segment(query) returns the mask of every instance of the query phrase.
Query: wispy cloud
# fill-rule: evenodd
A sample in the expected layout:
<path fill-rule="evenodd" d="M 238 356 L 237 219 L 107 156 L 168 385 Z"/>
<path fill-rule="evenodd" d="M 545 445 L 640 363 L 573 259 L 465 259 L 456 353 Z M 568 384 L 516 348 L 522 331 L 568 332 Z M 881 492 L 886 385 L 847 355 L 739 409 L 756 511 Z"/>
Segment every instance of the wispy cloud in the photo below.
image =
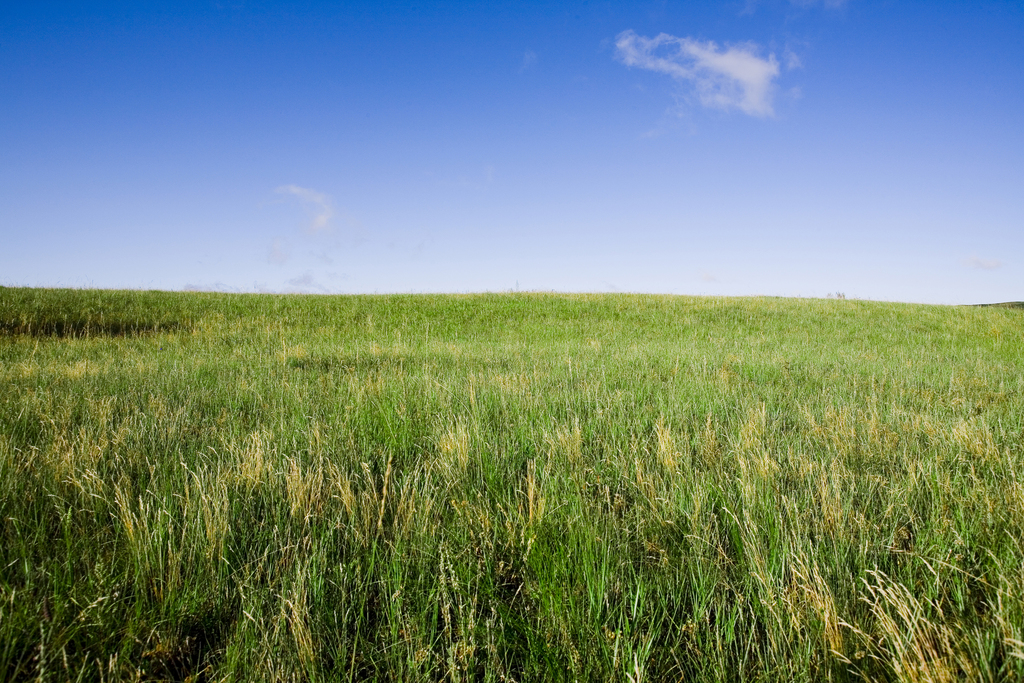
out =
<path fill-rule="evenodd" d="M 275 239 L 272 244 L 268 252 L 267 261 L 272 264 L 281 265 L 287 262 L 290 256 L 290 251 L 281 239 Z"/>
<path fill-rule="evenodd" d="M 533 50 L 527 50 L 524 52 L 519 72 L 521 73 L 525 71 L 536 64 L 538 60 L 538 56 Z"/>
<path fill-rule="evenodd" d="M 749 115 L 762 117 L 773 115 L 772 97 L 775 89 L 774 82 L 780 71 L 778 62 L 772 53 L 766 59 L 759 56 L 757 46 L 752 43 L 729 45 L 721 48 L 713 41 L 701 42 L 688 37 L 682 38 L 663 33 L 651 38 L 640 36 L 631 29 L 619 34 L 616 39 L 616 55 L 624 64 L 665 74 L 678 81 L 691 83 L 702 105 L 720 109 L 738 109 Z"/>
<path fill-rule="evenodd" d="M 311 271 L 306 271 L 301 275 L 286 281 L 291 291 L 311 293 L 314 292 L 327 292 L 330 290 L 317 280 Z"/>
<path fill-rule="evenodd" d="M 829 9 L 837 9 L 845 5 L 847 0 L 790 0 L 790 3 L 799 7 L 810 7 L 820 4 Z"/>
<path fill-rule="evenodd" d="M 453 176 L 440 176 L 431 171 L 426 172 L 425 175 L 435 181 L 438 185 L 448 188 L 459 188 L 477 190 L 482 190 L 492 185 L 495 179 L 496 166 L 487 164 L 480 168 Z"/>
<path fill-rule="evenodd" d="M 964 265 L 972 268 L 986 270 L 994 270 L 1001 267 L 1003 263 L 996 259 L 984 259 L 977 256 L 972 256 L 964 260 Z"/>
<path fill-rule="evenodd" d="M 311 216 L 311 221 L 307 228 L 307 232 L 314 234 L 330 229 L 330 219 L 334 216 L 334 210 L 329 197 L 325 194 L 315 190 L 294 185 L 284 185 L 275 189 L 276 193 L 294 196 Z"/>
<path fill-rule="evenodd" d="M 183 287 L 183 291 L 190 292 L 210 292 L 237 293 L 243 291 L 239 288 L 220 281 L 206 284 L 186 283 Z"/>
<path fill-rule="evenodd" d="M 808 8 L 820 5 L 828 9 L 839 9 L 845 5 L 848 0 L 789 0 L 790 5 L 801 8 Z M 746 0 L 745 6 L 739 14 L 752 14 L 763 0 Z"/>

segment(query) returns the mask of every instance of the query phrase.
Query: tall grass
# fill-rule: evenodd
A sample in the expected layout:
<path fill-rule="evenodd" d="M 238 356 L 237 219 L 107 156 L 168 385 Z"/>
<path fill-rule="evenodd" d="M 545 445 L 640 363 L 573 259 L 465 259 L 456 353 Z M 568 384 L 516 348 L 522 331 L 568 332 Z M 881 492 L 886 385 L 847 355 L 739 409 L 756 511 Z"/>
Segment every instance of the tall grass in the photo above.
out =
<path fill-rule="evenodd" d="M 1024 320 L 1019 309 L 918 306 L 850 301 L 518 294 L 513 295 L 306 297 L 0 289 L 0 678 L 7 680 L 729 680 L 1020 680 L 1024 673 Z"/>

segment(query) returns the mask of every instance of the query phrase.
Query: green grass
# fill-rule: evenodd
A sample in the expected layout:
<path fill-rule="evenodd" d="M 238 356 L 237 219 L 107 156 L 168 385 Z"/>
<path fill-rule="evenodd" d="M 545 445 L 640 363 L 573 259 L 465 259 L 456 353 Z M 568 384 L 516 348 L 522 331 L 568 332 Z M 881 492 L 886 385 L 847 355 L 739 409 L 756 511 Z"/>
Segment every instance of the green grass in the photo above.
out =
<path fill-rule="evenodd" d="M 618 680 L 799 680 L 1010 681 L 1024 678 L 1024 314 L 1010 307 L 940 307 L 853 301 L 540 294 L 310 297 L 0 289 L 0 680 Z"/>

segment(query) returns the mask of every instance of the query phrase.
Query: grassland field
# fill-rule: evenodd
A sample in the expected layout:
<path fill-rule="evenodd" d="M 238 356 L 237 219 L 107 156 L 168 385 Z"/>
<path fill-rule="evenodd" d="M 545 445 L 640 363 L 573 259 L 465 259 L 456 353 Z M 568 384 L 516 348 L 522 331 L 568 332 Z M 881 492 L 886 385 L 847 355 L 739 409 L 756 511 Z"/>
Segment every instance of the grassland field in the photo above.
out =
<path fill-rule="evenodd" d="M 290 296 L 0 288 L 0 680 L 366 681 L 1021 681 L 1024 672 L 1024 310 L 804 299 L 548 294 Z"/>

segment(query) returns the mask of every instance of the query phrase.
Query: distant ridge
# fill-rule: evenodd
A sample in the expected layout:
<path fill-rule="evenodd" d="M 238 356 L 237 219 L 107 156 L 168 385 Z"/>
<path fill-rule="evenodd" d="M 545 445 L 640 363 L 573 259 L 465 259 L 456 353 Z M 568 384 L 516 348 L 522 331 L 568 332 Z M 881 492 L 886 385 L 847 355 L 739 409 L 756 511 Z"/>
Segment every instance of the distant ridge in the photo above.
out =
<path fill-rule="evenodd" d="M 977 304 L 974 306 L 983 307 L 990 307 L 1013 308 L 1017 308 L 1024 309 L 1024 301 L 1015 301 L 1013 302 L 994 303 L 988 304 Z"/>

